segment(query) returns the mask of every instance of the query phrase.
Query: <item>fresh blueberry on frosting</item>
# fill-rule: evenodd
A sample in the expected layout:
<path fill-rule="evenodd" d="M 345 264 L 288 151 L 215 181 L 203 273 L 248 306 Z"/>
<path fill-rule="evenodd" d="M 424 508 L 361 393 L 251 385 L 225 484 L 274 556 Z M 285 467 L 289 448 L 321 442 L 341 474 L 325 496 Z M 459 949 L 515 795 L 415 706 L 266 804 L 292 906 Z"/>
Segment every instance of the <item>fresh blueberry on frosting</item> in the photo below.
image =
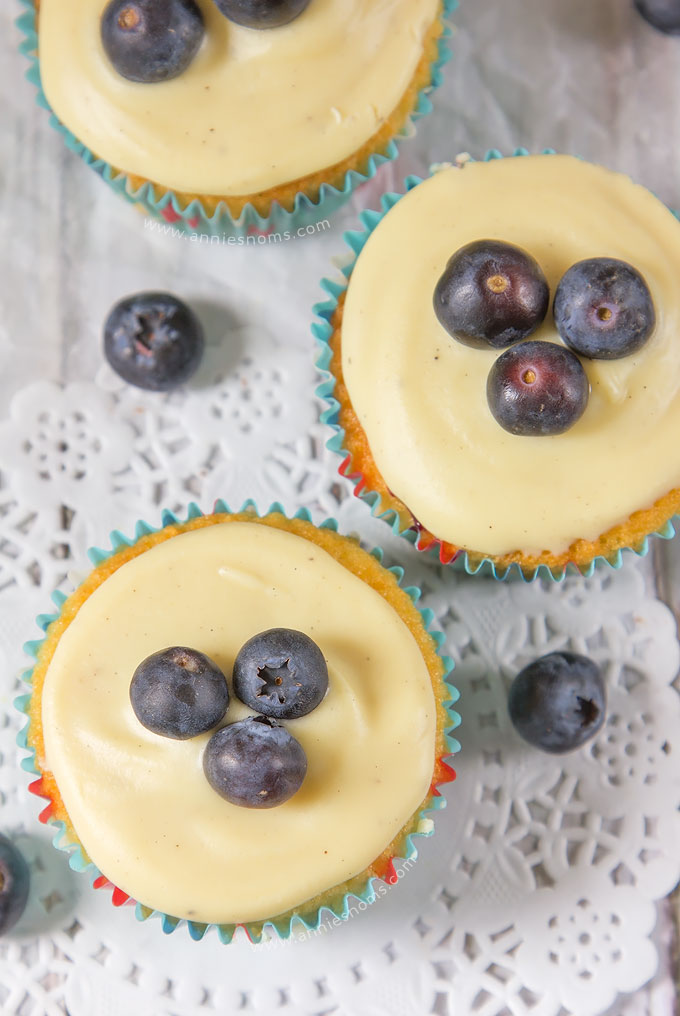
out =
<path fill-rule="evenodd" d="M 294 21 L 309 5 L 312 0 L 213 0 L 221 12 L 232 21 L 243 25 L 247 28 L 279 28 L 284 24 Z"/>
<path fill-rule="evenodd" d="M 487 401 L 492 414 L 501 427 L 513 434 L 523 436 L 544 436 L 560 434 L 566 431 L 581 417 L 587 405 L 589 394 L 589 382 L 579 358 L 568 349 L 550 342 L 532 340 L 515 345 L 501 354 L 492 366 L 487 383 Z"/>
<path fill-rule="evenodd" d="M 680 35 L 680 0 L 635 0 L 634 6 L 644 19 L 654 28 L 666 34 L 675 35 Z"/>
<path fill-rule="evenodd" d="M 103 12 L 101 20 L 101 38 L 104 49 L 115 70 L 128 80 L 143 83 L 154 83 L 168 80 L 178 76 L 188 67 L 200 46 L 204 35 L 204 24 L 201 12 L 194 0 L 110 0 Z"/>
<path fill-rule="evenodd" d="M 311 0 L 215 0 L 216 5 L 222 14 L 235 23 L 252 29 L 264 29 L 280 27 L 294 20 L 308 7 Z"/>
<path fill-rule="evenodd" d="M 247 641 L 236 656 L 233 672 L 233 690 L 240 700 L 262 714 L 280 719 L 293 719 L 307 714 L 321 702 L 328 688 L 328 669 L 322 652 L 313 640 L 303 633 L 292 629 L 276 628 L 259 633 Z"/>
<path fill-rule="evenodd" d="M 205 750 L 203 760 L 204 773 L 211 787 L 230 803 L 251 808 L 270 808 L 282 804 L 294 795 L 301 786 L 307 772 L 307 758 L 301 745 L 284 727 L 268 717 L 254 716 L 223 727 L 212 736 Z"/>
<path fill-rule="evenodd" d="M 605 720 L 606 693 L 604 681 L 598 666 L 592 659 L 579 654 L 564 651 L 551 653 L 533 661 L 516 676 L 510 689 L 508 703 L 510 718 L 520 736 L 533 746 L 551 753 L 562 753 L 575 750 L 597 733 Z"/>
<path fill-rule="evenodd" d="M 526 251 L 512 244 L 493 240 L 478 240 L 463 246 L 450 259 L 435 289 L 434 307 L 437 318 L 450 335 L 467 345 L 499 349 L 525 339 L 536 330 L 545 318 L 549 304 L 549 288 L 543 272 L 536 260 Z"/>
<path fill-rule="evenodd" d="M 607 257 L 597 257 L 578 262 L 567 271 L 559 283 L 555 294 L 554 315 L 556 326 L 565 343 L 576 352 L 585 357 L 597 359 L 616 359 L 634 353 L 642 347 L 651 335 L 655 325 L 655 311 L 649 288 L 640 273 L 627 262 Z"/>
<path fill-rule="evenodd" d="M 156 734 L 180 740 L 191 738 L 212 728 L 223 718 L 229 703 L 229 694 L 225 676 L 219 667 L 207 655 L 187 647 L 171 647 L 149 655 L 135 670 L 130 687 L 130 698 L 133 710 L 141 724 Z"/>
<path fill-rule="evenodd" d="M 104 353 L 111 367 L 128 383 L 151 391 L 166 391 L 176 387 L 189 379 L 199 365 L 204 347 L 202 326 L 193 311 L 180 299 L 168 293 L 148 292 L 131 295 L 118 302 L 111 310 L 104 326 Z"/>

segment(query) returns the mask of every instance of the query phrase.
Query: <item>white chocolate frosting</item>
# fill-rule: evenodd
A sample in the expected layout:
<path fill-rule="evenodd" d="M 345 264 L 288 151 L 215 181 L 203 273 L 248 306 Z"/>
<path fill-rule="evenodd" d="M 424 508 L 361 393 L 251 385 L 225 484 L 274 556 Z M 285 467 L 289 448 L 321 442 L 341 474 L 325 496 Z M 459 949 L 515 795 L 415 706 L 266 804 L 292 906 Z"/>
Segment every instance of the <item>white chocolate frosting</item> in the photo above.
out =
<path fill-rule="evenodd" d="M 247 521 L 209 526 L 171 538 L 122 565 L 86 600 L 60 639 L 45 678 L 42 709 L 46 758 L 77 834 L 94 863 L 116 885 L 149 907 L 198 922 L 235 923 L 272 917 L 361 872 L 380 855 L 427 796 L 434 767 L 436 708 L 429 672 L 413 636 L 393 608 L 381 596 L 314 543 L 291 533 Z M 182 742 L 147 731 L 134 716 L 129 699 L 129 682 L 138 663 L 152 652 L 169 645 L 188 645 L 210 655 L 230 679 L 234 658 L 244 642 L 258 631 L 281 626 L 305 631 L 318 643 L 328 661 L 330 684 L 325 700 L 306 717 L 284 722 L 308 754 L 308 772 L 301 789 L 287 802 L 273 809 L 257 810 L 230 805 L 211 789 L 202 771 L 202 754 L 211 732 Z M 232 722 L 252 712 L 232 696 L 224 722 Z"/>
<path fill-rule="evenodd" d="M 223 17 L 212 0 L 198 0 L 207 30 L 200 50 L 185 72 L 171 81 L 152 84 L 133 83 L 118 75 L 106 56 L 100 40 L 100 18 L 106 0 L 40 0 L 39 41 L 42 84 L 49 102 L 59 119 L 98 156 L 120 169 L 179 191 L 212 195 L 248 195 L 290 182 L 343 161 L 363 146 L 398 106 L 413 77 L 423 52 L 423 41 L 441 8 L 440 0 L 314 0 L 296 20 L 278 29 L 256 30 L 240 27 Z"/>
<path fill-rule="evenodd" d="M 576 538 L 593 539 L 680 485 L 680 354 L 678 344 L 680 332 L 680 224 L 659 199 L 624 176 L 567 156 L 542 155 L 473 163 L 439 172 L 406 195 L 381 221 L 364 248 L 351 275 L 342 324 L 342 366 L 349 394 L 385 484 L 437 538 L 485 554 L 564 552 Z M 568 267 L 582 259 L 608 255 L 632 263 L 644 276 L 655 304 L 657 325 L 648 343 L 635 354 L 611 361 L 581 359 L 592 389 L 585 415 L 564 435 L 520 438 L 503 430 L 491 415 L 486 398 L 487 375 L 499 352 L 472 349 L 451 338 L 438 321 L 433 310 L 433 292 L 450 256 L 466 243 L 485 238 L 508 241 L 528 250 L 540 263 L 553 292 Z M 561 342 L 550 311 L 533 338 Z"/>

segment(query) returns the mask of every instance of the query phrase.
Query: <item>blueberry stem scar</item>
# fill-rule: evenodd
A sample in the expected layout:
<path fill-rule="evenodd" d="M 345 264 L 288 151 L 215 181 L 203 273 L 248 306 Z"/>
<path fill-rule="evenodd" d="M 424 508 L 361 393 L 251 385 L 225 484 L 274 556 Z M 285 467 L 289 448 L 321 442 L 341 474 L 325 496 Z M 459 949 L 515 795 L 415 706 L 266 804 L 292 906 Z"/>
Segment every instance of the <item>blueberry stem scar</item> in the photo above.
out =
<path fill-rule="evenodd" d="M 586 699 L 579 696 L 577 699 L 579 712 L 583 718 L 584 726 L 589 726 L 595 722 L 599 715 L 599 707 L 590 699 Z"/>
<path fill-rule="evenodd" d="M 507 278 L 499 274 L 495 274 L 487 279 L 486 284 L 490 291 L 496 294 L 502 294 L 508 288 L 508 282 Z"/>
<path fill-rule="evenodd" d="M 139 23 L 139 14 L 133 9 L 128 7 L 122 10 L 118 19 L 118 23 L 121 29 L 134 29 Z"/>

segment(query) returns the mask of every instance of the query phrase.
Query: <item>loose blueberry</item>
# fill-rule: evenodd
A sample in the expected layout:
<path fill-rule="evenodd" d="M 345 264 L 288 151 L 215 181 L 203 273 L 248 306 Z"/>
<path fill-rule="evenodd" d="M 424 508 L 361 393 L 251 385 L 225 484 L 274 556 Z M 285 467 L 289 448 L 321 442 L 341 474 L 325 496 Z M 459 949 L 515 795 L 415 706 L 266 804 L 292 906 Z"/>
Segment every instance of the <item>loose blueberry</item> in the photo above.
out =
<path fill-rule="evenodd" d="M 277 628 L 259 633 L 247 641 L 236 656 L 233 673 L 234 694 L 245 703 L 262 714 L 280 719 L 289 719 L 303 716 L 318 705 L 326 693 L 328 686 L 328 670 L 323 654 L 314 641 L 303 633 L 296 630 Z"/>
<path fill-rule="evenodd" d="M 150 655 L 135 670 L 130 687 L 130 698 L 133 710 L 141 724 L 156 734 L 182 740 L 193 737 L 214 727 L 224 717 L 229 701 L 228 688 L 224 674 L 212 660 L 202 653 L 186 647 L 171 647 Z"/>
<path fill-rule="evenodd" d="M 100 25 L 102 44 L 107 55 L 117 72 L 128 80 L 144 83 L 153 83 L 168 80 L 177 76 L 185 70 L 197 52 L 204 35 L 204 24 L 201 12 L 194 0 L 110 0 L 103 12 Z"/>
<path fill-rule="evenodd" d="M 523 436 L 543 436 L 561 434 L 570 428 L 585 412 L 589 395 L 589 381 L 579 359 L 570 350 L 550 342 L 532 340 L 518 344 L 501 354 L 492 366 L 487 382 L 487 401 L 492 414 L 501 427 L 513 434 Z"/>
<path fill-rule="evenodd" d="M 635 0 L 634 6 L 644 19 L 654 28 L 666 34 L 675 35 L 680 35 L 680 0 Z"/>
<path fill-rule="evenodd" d="M 281 804 L 293 796 L 301 786 L 307 771 L 307 759 L 302 746 L 286 729 L 275 721 L 263 716 L 247 718 L 221 728 L 210 739 L 204 753 L 203 764 L 205 775 L 212 788 L 230 803 L 251 808 L 270 808 Z"/>
<path fill-rule="evenodd" d="M 308 6 L 311 0 L 215 0 L 216 5 L 222 14 L 235 23 L 249 28 L 258 29 L 276 28 L 289 23 L 299 16 Z"/>
<path fill-rule="evenodd" d="M 578 262 L 567 271 L 559 283 L 555 294 L 554 315 L 557 328 L 565 343 L 576 352 L 589 358 L 614 359 L 629 355 L 642 347 L 652 333 L 655 323 L 655 313 L 650 291 L 640 273 L 628 263 L 612 258 L 599 257 Z"/>
<path fill-rule="evenodd" d="M 480 240 L 464 246 L 451 257 L 435 289 L 434 307 L 438 320 L 452 336 L 465 344 L 480 348 L 502 348 L 526 338 L 537 329 L 546 316 L 549 304 L 549 287 L 540 266 L 529 253 L 512 244 L 491 240 Z"/>
<path fill-rule="evenodd" d="M 605 685 L 597 664 L 586 656 L 568 652 L 554 652 L 533 661 L 516 676 L 510 688 L 508 704 L 510 718 L 518 733 L 533 746 L 552 753 L 562 753 L 574 750 L 594 736 L 601 727 L 605 719 L 606 697 Z"/>
<path fill-rule="evenodd" d="M 30 876 L 28 866 L 22 855 L 13 843 L 5 836 L 0 833 L 0 935 L 5 934 L 15 925 L 23 913 L 28 899 L 30 880 Z"/>
<path fill-rule="evenodd" d="M 111 310 L 104 326 L 104 353 L 111 367 L 128 383 L 151 391 L 167 391 L 187 381 L 198 367 L 203 351 L 204 343 L 202 326 L 188 306 L 171 294 L 156 292 L 145 292 L 132 295 L 118 302 Z"/>

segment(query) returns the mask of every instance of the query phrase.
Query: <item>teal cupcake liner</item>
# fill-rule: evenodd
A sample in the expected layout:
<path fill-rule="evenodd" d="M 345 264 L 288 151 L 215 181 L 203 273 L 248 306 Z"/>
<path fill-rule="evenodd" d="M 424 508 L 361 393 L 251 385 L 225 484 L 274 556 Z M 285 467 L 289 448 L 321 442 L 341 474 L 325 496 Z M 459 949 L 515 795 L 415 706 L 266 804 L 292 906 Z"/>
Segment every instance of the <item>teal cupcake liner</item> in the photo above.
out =
<path fill-rule="evenodd" d="M 353 484 L 355 495 L 368 505 L 372 515 L 385 521 L 395 534 L 402 536 L 423 552 L 438 555 L 439 562 L 471 575 L 488 576 L 498 580 L 517 578 L 527 582 L 543 577 L 560 582 L 570 573 L 590 577 L 598 566 L 605 565 L 618 570 L 624 562 L 624 551 L 631 551 L 639 557 L 647 556 L 652 536 L 667 540 L 675 536 L 676 515 L 660 528 L 646 536 L 639 547 L 620 548 L 609 556 L 598 556 L 583 568 L 573 563 L 554 569 L 542 563 L 532 570 L 523 569 L 518 562 L 499 568 L 491 558 L 472 557 L 462 548 L 452 557 L 448 556 L 440 540 L 424 544 L 420 533 L 412 524 L 404 523 L 395 510 L 384 506 L 379 492 L 368 489 L 363 475 L 353 469 L 351 453 L 345 445 L 345 432 L 339 423 L 340 404 L 334 396 L 336 380 L 331 371 L 332 352 L 330 344 L 334 330 L 332 322 L 341 296 L 346 292 L 356 261 L 372 233 L 387 213 L 410 191 L 423 182 L 423 178 L 411 174 L 404 181 L 404 193 L 388 192 L 381 197 L 381 211 L 365 210 L 359 216 L 363 229 L 345 232 L 344 239 L 352 253 L 345 259 L 341 259 L 343 282 L 322 278 L 321 285 L 329 297 L 312 308 L 316 318 L 312 326 L 312 332 L 317 342 L 316 366 L 323 379 L 315 392 L 325 406 L 320 415 L 321 422 L 329 425 L 333 433 L 326 443 L 328 448 L 343 458 L 338 472 Z M 491 148 L 482 159 L 486 162 L 506 157 L 499 151 Z M 530 154 L 528 150 L 520 147 L 514 150 L 511 157 L 523 157 Z M 458 159 L 462 163 L 476 160 L 466 154 Z M 554 155 L 555 149 L 545 148 L 539 154 Z M 449 165 L 432 166 L 432 172 Z"/>
<path fill-rule="evenodd" d="M 160 920 L 163 932 L 168 934 L 185 924 L 191 938 L 198 941 L 214 926 L 222 943 L 230 943 L 239 928 L 251 942 L 257 943 L 273 934 L 281 939 L 317 930 L 325 920 L 347 921 L 353 908 L 353 899 L 370 906 L 379 897 L 376 888 L 382 880 L 390 885 L 398 880 L 394 862 L 413 862 L 417 856 L 416 838 L 431 836 L 434 830 L 430 814 L 444 808 L 447 800 L 439 793 L 439 787 L 455 778 L 455 771 L 443 760 L 460 751 L 460 744 L 452 735 L 460 723 L 460 717 L 453 707 L 460 695 L 450 678 L 454 667 L 454 661 L 442 651 L 446 636 L 432 625 L 436 617 L 431 610 L 418 608 L 425 628 L 434 641 L 445 670 L 443 677 L 449 696 L 443 703 L 449 722 L 444 732 L 446 751 L 438 760 L 432 789 L 426 804 L 418 814 L 418 829 L 406 837 L 406 847 L 402 855 L 392 857 L 384 875 L 368 877 L 362 890 L 343 893 L 340 905 L 322 905 L 311 918 L 299 913 L 263 921 L 234 924 L 210 924 L 187 921 L 145 906 L 114 886 L 96 866 L 86 858 L 81 845 L 73 840 L 65 823 L 51 816 L 52 803 L 49 793 L 42 785 L 43 774 L 37 763 L 35 750 L 29 744 L 31 691 L 17 698 L 14 705 L 26 716 L 26 723 L 17 736 L 17 744 L 28 754 L 21 764 L 24 770 L 36 777 L 28 789 L 49 801 L 39 820 L 54 827 L 53 846 L 69 854 L 69 868 L 87 875 L 93 887 L 111 889 L 113 906 L 134 905 L 136 918 L 141 921 L 156 918 Z M 223 500 L 217 500 L 211 513 L 205 513 L 194 503 L 189 504 L 185 520 L 167 510 L 162 513 L 161 526 L 155 527 L 138 520 L 132 539 L 116 530 L 110 534 L 111 548 L 91 548 L 87 554 L 95 567 L 149 534 L 211 514 L 236 514 Z M 59 618 L 68 595 L 58 591 L 51 595 L 57 611 L 37 616 L 37 622 L 44 634 L 41 638 L 25 643 L 25 651 L 36 660 L 51 624 Z M 276 514 L 313 523 L 310 512 L 303 508 L 290 517 L 278 502 L 273 502 L 263 515 Z M 248 499 L 236 513 L 249 512 L 255 517 L 261 517 L 255 502 Z M 417 604 L 422 591 L 416 586 L 402 587 L 413 603 Z M 337 520 L 328 517 L 317 528 L 338 531 Z M 387 568 L 401 586 L 404 570 L 398 566 Z M 375 547 L 369 553 L 382 565 L 384 551 Z M 34 666 L 21 676 L 31 687 Z"/>
<path fill-rule="evenodd" d="M 251 204 L 247 204 L 238 218 L 233 218 L 225 202 L 220 202 L 213 214 L 207 213 L 198 197 L 184 206 L 174 191 L 159 186 L 160 198 L 156 192 L 156 186 L 149 180 L 135 190 L 126 172 L 116 170 L 106 161 L 99 158 L 79 140 L 53 113 L 42 87 L 38 49 L 37 13 L 34 0 L 19 0 L 25 10 L 15 22 L 23 36 L 19 49 L 31 62 L 25 77 L 37 88 L 36 102 L 51 114 L 50 123 L 62 136 L 68 148 L 77 154 L 117 193 L 174 231 L 198 240 L 203 235 L 221 238 L 226 242 L 230 237 L 243 238 L 255 244 L 268 242 L 277 233 L 280 239 L 290 239 L 291 232 L 315 226 L 325 217 L 333 215 L 350 197 L 360 185 L 375 176 L 380 166 L 398 158 L 398 141 L 415 134 L 415 122 L 432 111 L 431 93 L 442 83 L 443 68 L 452 56 L 448 43 L 453 33 L 447 21 L 458 6 L 458 0 L 444 0 L 440 16 L 444 30 L 438 41 L 437 59 L 432 63 L 430 84 L 419 92 L 415 108 L 395 138 L 390 140 L 384 151 L 371 156 L 365 172 L 351 170 L 346 173 L 341 188 L 323 183 L 316 201 L 301 192 L 296 195 L 293 210 L 288 211 L 274 201 L 268 215 L 262 216 Z"/>

